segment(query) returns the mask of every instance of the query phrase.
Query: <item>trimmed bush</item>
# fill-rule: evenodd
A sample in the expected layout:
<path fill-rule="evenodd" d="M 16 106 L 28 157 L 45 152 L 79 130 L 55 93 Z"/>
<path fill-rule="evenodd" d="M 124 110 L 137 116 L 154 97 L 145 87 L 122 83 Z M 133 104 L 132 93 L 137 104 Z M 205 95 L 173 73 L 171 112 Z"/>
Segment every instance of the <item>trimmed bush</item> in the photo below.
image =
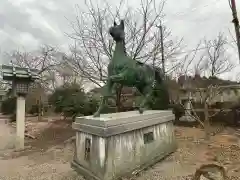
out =
<path fill-rule="evenodd" d="M 98 106 L 98 101 L 92 98 L 87 97 L 85 93 L 81 87 L 79 85 L 75 84 L 66 84 L 61 87 L 57 89 L 56 90 L 49 98 L 49 103 L 55 107 L 55 112 L 58 113 L 63 113 L 65 117 L 72 117 L 72 119 L 79 115 L 88 115 L 93 114 L 96 110 Z"/>

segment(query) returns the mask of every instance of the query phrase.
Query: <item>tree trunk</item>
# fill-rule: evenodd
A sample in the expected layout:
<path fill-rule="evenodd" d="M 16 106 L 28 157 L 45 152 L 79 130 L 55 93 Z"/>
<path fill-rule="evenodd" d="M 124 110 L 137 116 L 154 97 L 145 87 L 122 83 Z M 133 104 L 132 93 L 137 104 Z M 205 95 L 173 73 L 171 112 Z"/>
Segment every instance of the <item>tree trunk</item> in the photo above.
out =
<path fill-rule="evenodd" d="M 121 85 L 117 87 L 116 88 L 116 111 L 119 112 L 121 111 L 121 98 L 122 90 L 123 86 Z"/>
<path fill-rule="evenodd" d="M 204 124 L 205 138 L 206 140 L 210 140 L 210 123 L 209 118 L 208 105 L 206 101 L 204 104 Z"/>

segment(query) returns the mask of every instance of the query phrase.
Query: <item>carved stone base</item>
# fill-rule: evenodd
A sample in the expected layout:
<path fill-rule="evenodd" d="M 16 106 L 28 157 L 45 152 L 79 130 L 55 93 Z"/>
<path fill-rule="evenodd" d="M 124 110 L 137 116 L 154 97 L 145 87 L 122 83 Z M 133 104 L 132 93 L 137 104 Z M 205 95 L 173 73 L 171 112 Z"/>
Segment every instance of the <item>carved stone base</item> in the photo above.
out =
<path fill-rule="evenodd" d="M 71 166 L 78 172 L 89 179 L 100 180 L 110 180 L 136 173 L 160 160 L 176 150 L 177 147 L 174 132 L 174 128 L 173 124 L 174 116 L 171 111 L 161 111 L 149 110 L 140 115 L 138 111 L 136 111 L 108 114 L 101 114 L 101 117 L 85 116 L 87 117 L 78 117 L 73 125 L 73 129 L 77 130 L 76 135 L 76 145 L 74 159 Z"/>

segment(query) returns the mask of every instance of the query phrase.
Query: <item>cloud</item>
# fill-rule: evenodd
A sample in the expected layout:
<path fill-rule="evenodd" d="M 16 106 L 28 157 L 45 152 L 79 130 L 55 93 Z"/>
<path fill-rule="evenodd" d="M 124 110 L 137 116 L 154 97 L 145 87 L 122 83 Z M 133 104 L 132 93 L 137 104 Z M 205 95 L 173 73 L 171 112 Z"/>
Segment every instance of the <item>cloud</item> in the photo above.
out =
<path fill-rule="evenodd" d="M 168 21 L 166 24 L 171 28 L 174 34 L 177 34 L 185 39 L 190 46 L 189 49 L 193 48 L 192 45 L 197 44 L 202 37 L 213 38 L 218 34 L 219 30 L 228 34 L 228 27 L 233 33 L 233 24 L 231 23 L 232 17 L 231 11 L 228 4 L 228 1 L 222 0 L 206 0 L 198 1 L 186 0 L 180 5 L 181 9 L 177 10 L 178 6 L 175 7 L 173 12 L 170 11 L 172 4 L 176 1 L 172 0 L 169 0 L 167 6 L 168 12 L 166 12 Z"/>
<path fill-rule="evenodd" d="M 82 1 L 76 0 L 64 0 L 60 1 L 52 0 L 0 0 L 0 48 L 2 52 L 18 48 L 24 46 L 27 50 L 35 49 L 38 45 L 45 44 L 55 45 L 64 48 L 68 47 L 69 39 L 65 36 L 64 32 L 71 32 L 68 19 L 70 20 L 74 20 L 75 15 L 75 5 L 79 4 L 82 9 Z M 227 0 L 182 0 L 181 3 L 176 4 L 177 0 L 167 0 L 167 2 L 164 10 L 166 17 L 165 25 L 171 29 L 174 36 L 183 37 L 188 49 L 193 49 L 200 40 L 204 37 L 213 38 L 217 35 L 219 31 L 225 32 L 229 39 L 229 41 L 232 41 L 229 31 L 234 35 L 233 23 L 231 23 L 232 17 L 228 2 Z M 139 0 L 128 1 L 128 4 L 135 5 L 139 5 Z M 113 4 L 117 4 L 119 0 L 115 0 Z M 237 6 L 240 8 L 240 4 L 238 2 Z"/>
<path fill-rule="evenodd" d="M 23 45 L 27 48 L 30 48 L 34 45 L 30 43 L 30 38 L 35 45 L 37 40 L 40 43 L 55 44 L 62 43 L 61 41 L 64 35 L 60 30 L 57 25 L 57 23 L 61 23 L 61 21 L 52 22 L 51 14 L 44 12 L 44 7 L 49 5 L 47 9 L 53 11 L 55 8 L 49 9 L 50 6 L 49 3 L 42 7 L 41 4 L 36 3 L 36 6 L 34 0 L 29 0 L 13 1 L 1 0 L 0 5 L 4 9 L 0 11 L 1 12 L 0 17 L 1 24 L 0 28 L 1 32 L 4 32 L 5 36 L 4 44 L 1 44 L 2 48 L 7 50 L 11 47 L 4 45 L 7 41 L 11 42 L 15 41 L 12 45 L 13 48 Z M 26 39 L 22 38 L 25 37 Z"/>
<path fill-rule="evenodd" d="M 0 3 L 0 25 L 1 31 L 4 31 L 11 36 L 8 36 L 9 41 L 14 38 L 20 37 L 22 33 L 29 33 L 35 41 L 39 41 L 39 43 L 50 43 L 61 45 L 66 39 L 64 33 L 71 31 L 67 19 L 74 19 L 74 7 L 77 3 L 81 6 L 81 1 L 73 0 L 63 1 L 43 0 L 39 1 L 35 0 L 1 0 Z M 167 19 L 166 25 L 172 29 L 174 35 L 185 38 L 188 44 L 196 44 L 202 36 L 207 36 L 211 37 L 217 34 L 216 31 L 222 30 L 226 31 L 228 27 L 232 29 L 231 18 L 231 13 L 227 1 L 223 0 L 203 0 L 199 1 L 185 0 L 178 4 L 176 4 L 176 0 L 168 0 L 165 7 L 166 21 Z M 138 0 L 131 1 L 131 5 L 138 4 Z M 20 42 L 16 39 L 16 47 Z M 6 45 L 2 44 L 0 45 L 4 47 Z"/>

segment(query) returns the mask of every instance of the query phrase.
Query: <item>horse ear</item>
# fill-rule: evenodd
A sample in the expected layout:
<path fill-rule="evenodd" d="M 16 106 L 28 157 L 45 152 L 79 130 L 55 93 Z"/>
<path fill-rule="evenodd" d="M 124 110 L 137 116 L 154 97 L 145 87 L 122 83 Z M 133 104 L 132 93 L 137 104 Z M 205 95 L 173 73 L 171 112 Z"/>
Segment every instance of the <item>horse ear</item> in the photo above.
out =
<path fill-rule="evenodd" d="M 124 20 L 122 20 L 121 19 L 120 24 L 123 30 L 124 28 Z"/>
<path fill-rule="evenodd" d="M 114 20 L 114 26 L 118 25 L 117 24 Z"/>

